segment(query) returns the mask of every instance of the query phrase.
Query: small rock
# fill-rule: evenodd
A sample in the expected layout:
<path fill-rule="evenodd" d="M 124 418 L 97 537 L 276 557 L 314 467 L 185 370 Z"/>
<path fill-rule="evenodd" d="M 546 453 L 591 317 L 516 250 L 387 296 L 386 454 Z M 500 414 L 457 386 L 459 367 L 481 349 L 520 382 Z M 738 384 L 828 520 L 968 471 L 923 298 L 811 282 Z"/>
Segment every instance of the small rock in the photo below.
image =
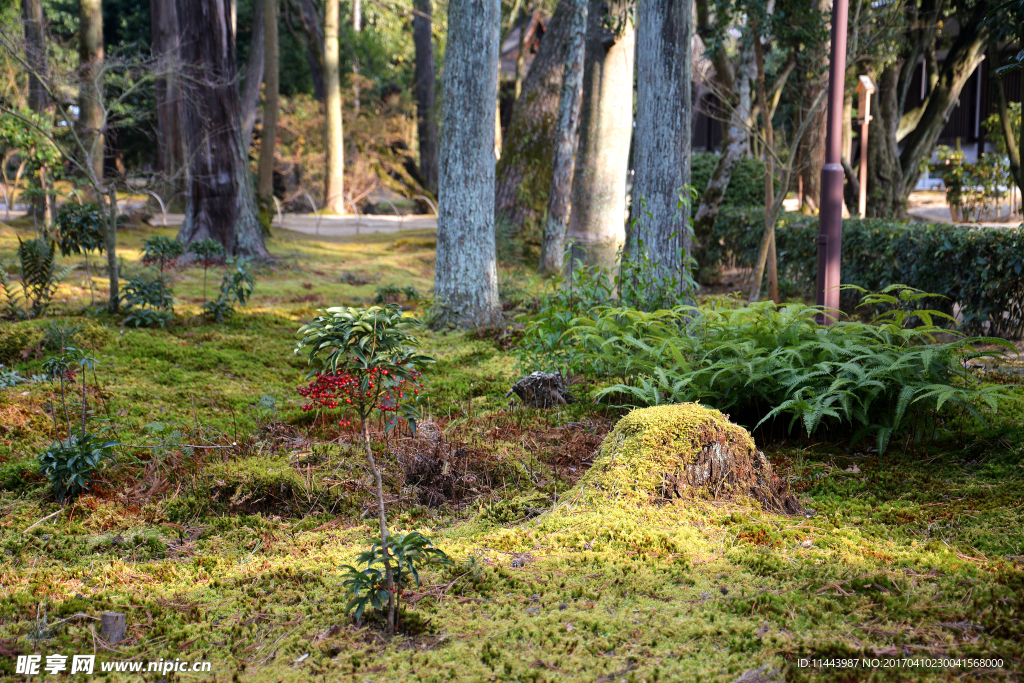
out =
<path fill-rule="evenodd" d="M 564 610 L 568 608 L 567 604 L 563 602 L 559 604 L 559 610 Z"/>
<path fill-rule="evenodd" d="M 727 595 L 729 592 L 728 588 L 724 586 L 720 587 L 720 589 L 721 595 Z"/>
<path fill-rule="evenodd" d="M 540 597 L 538 594 L 534 594 L 530 596 L 530 600 L 531 602 L 535 602 L 539 601 Z"/>

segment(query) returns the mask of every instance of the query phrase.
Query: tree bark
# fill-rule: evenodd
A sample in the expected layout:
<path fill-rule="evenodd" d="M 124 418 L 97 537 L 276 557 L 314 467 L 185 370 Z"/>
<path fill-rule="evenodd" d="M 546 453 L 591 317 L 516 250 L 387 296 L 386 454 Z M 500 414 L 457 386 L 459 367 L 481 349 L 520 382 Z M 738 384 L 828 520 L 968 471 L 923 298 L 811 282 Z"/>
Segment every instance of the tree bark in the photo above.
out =
<path fill-rule="evenodd" d="M 438 188 L 438 131 L 436 113 L 434 56 L 432 32 L 431 0 L 415 0 L 413 24 L 415 55 L 415 81 L 414 90 L 417 106 L 417 117 L 420 172 L 428 190 L 436 195 Z"/>
<path fill-rule="evenodd" d="M 692 4 L 690 0 L 639 0 L 637 7 L 636 48 L 637 91 L 634 161 L 635 176 L 632 194 L 631 218 L 623 257 L 636 258 L 640 256 L 642 242 L 658 275 L 666 280 L 675 277 L 681 286 L 687 279 L 685 273 L 691 248 L 688 207 L 680 207 L 680 200 L 690 180 L 691 131 L 691 62 Z"/>
<path fill-rule="evenodd" d="M 495 159 L 493 155 L 500 20 L 500 0 L 450 0 L 448 11 L 448 30 L 443 81 L 443 108 L 440 144 L 438 237 L 435 282 L 435 293 L 442 310 L 438 322 L 464 328 L 496 325 L 502 319 L 497 284 L 494 220 Z"/>
<path fill-rule="evenodd" d="M 900 118 L 898 87 L 901 65 L 897 63 L 885 68 L 876 79 L 876 92 L 873 97 L 872 118 L 869 123 L 867 168 L 866 215 L 873 218 L 902 218 L 905 214 L 905 200 L 901 192 L 902 178 L 896 134 Z"/>
<path fill-rule="evenodd" d="M 569 12 L 563 20 L 567 27 L 567 35 L 563 45 L 563 82 L 559 105 L 552 173 L 538 271 L 545 275 L 553 275 L 561 272 L 564 266 L 564 242 L 569 220 L 571 206 L 570 199 L 574 167 L 574 158 L 579 137 L 579 120 L 585 52 L 585 46 L 588 10 L 588 0 L 571 0 L 568 4 Z"/>
<path fill-rule="evenodd" d="M 771 114 L 771 109 L 768 105 L 765 81 L 765 71 L 761 39 L 755 20 L 751 17 L 751 24 L 757 76 L 757 97 L 762 118 L 765 146 L 764 154 L 765 170 L 765 214 L 766 218 L 765 229 L 768 240 L 767 267 L 769 287 L 769 297 L 774 303 L 779 303 L 778 286 L 776 242 L 771 217 L 774 200 L 774 132 Z M 761 283 L 756 283 L 758 290 Z"/>
<path fill-rule="evenodd" d="M 253 131 L 259 106 L 261 87 L 264 81 L 266 58 L 266 6 L 275 0 L 254 0 L 252 31 L 244 80 L 240 94 L 242 129 L 242 153 L 247 159 L 252 140 Z"/>
<path fill-rule="evenodd" d="M 567 236 L 572 242 L 572 262 L 579 258 L 584 264 L 614 267 L 617 254 L 625 239 L 625 188 L 632 132 L 633 98 L 634 25 L 631 19 L 607 22 L 619 27 L 618 34 L 607 27 L 606 17 L 621 18 L 629 9 L 625 0 L 614 0 L 608 4 L 602 0 L 590 0 L 582 101 L 580 119 L 580 137 L 572 189 L 572 208 Z"/>
<path fill-rule="evenodd" d="M 343 177 L 344 161 L 339 55 L 339 0 L 326 0 L 325 5 L 324 32 L 324 73 L 326 93 L 326 174 L 324 212 L 339 214 L 344 213 L 344 181 Z"/>
<path fill-rule="evenodd" d="M 991 60 L 990 71 L 1000 124 L 1005 141 L 1011 176 L 1024 197 L 1024 171 L 1022 171 L 1020 148 L 1018 141 L 1014 136 L 1013 128 L 1008 109 L 1007 101 L 1001 76 L 994 73 L 999 62 L 998 57 L 998 50 L 996 46 L 990 46 L 989 59 Z"/>
<path fill-rule="evenodd" d="M 278 0 L 264 0 L 265 42 L 265 95 L 264 110 L 258 171 L 258 188 L 257 195 L 260 201 L 272 206 L 273 200 L 273 176 L 279 104 L 278 35 Z"/>
<path fill-rule="evenodd" d="M 159 75 L 155 82 L 157 125 L 157 168 L 167 178 L 172 179 L 172 185 L 175 190 L 183 188 L 184 184 L 180 177 L 185 169 L 185 151 L 182 104 L 179 77 L 179 24 L 175 3 L 164 0 L 150 0 L 151 37 L 152 51 L 158 63 L 157 67 Z"/>
<path fill-rule="evenodd" d="M 749 116 L 750 88 L 749 84 L 755 70 L 753 50 L 748 46 L 742 50 L 736 72 L 726 71 L 729 79 L 723 79 L 716 59 L 716 74 L 723 91 L 732 98 L 729 115 L 729 122 L 723 134 L 722 147 L 716 166 L 701 197 L 700 204 L 694 219 L 694 231 L 698 242 L 704 243 L 710 234 L 720 210 L 734 170 L 746 151 L 748 133 L 747 120 Z"/>
<path fill-rule="evenodd" d="M 257 216 L 254 193 L 248 165 L 241 149 L 241 119 L 230 11 L 227 0 L 176 0 L 181 27 L 182 43 L 180 48 L 183 68 L 184 119 L 190 163 L 189 194 L 185 220 L 178 234 L 178 240 L 186 244 L 211 237 L 222 244 L 227 254 L 269 258 Z"/>
<path fill-rule="evenodd" d="M 515 226 L 534 225 L 539 221 L 547 201 L 552 182 L 554 151 L 559 143 L 557 127 L 562 90 L 565 59 L 563 47 L 569 39 L 570 28 L 576 0 L 559 0 L 537 52 L 524 79 L 522 94 L 514 103 L 506 132 L 503 152 L 496 169 L 495 198 L 495 214 L 503 216 Z"/>
<path fill-rule="evenodd" d="M 326 98 L 323 69 L 323 52 L 324 38 L 317 8 L 314 0 L 289 0 L 292 6 L 298 13 L 305 38 L 304 42 L 306 46 L 314 88 L 314 97 L 321 102 L 325 102 Z"/>
<path fill-rule="evenodd" d="M 48 62 L 46 50 L 42 0 L 22 0 L 26 56 L 26 60 L 31 70 L 29 74 L 29 84 L 28 103 L 31 110 L 37 113 L 45 111 L 50 104 L 48 94 L 41 79 L 45 79 L 48 75 Z"/>
<path fill-rule="evenodd" d="M 83 160 L 83 165 L 88 167 L 95 178 L 96 183 L 102 182 L 104 166 L 104 147 L 103 68 L 104 58 L 102 0 L 81 0 L 79 12 L 79 116 L 78 121 L 79 133 L 88 158 Z"/>

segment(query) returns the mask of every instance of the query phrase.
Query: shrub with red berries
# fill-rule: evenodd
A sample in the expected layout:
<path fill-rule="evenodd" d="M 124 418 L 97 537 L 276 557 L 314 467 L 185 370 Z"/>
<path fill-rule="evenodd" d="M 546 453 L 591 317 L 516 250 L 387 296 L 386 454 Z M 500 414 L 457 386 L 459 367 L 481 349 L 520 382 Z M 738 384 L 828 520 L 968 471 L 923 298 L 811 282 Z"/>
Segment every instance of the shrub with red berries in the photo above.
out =
<path fill-rule="evenodd" d="M 378 367 L 367 371 L 366 393 L 362 388 L 362 383 L 356 374 L 344 371 L 326 372 L 317 372 L 309 384 L 297 388 L 298 393 L 309 401 L 301 407 L 303 411 L 340 409 L 345 410 L 363 404 L 371 405 L 369 409 L 396 415 L 402 402 L 409 399 L 415 401 L 424 385 L 419 380 L 422 373 L 416 370 L 410 370 L 403 375 Z M 354 424 L 351 419 L 343 417 L 338 424 L 343 427 L 350 427 Z"/>

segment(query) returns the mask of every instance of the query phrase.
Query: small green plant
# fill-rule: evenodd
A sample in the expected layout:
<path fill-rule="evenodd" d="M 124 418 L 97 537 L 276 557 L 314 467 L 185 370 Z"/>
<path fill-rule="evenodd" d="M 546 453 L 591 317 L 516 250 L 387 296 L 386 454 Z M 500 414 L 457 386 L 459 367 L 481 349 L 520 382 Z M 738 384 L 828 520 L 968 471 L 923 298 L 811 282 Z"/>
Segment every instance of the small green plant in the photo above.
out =
<path fill-rule="evenodd" d="M 14 318 L 24 317 L 33 318 L 42 315 L 50 303 L 59 285 L 71 271 L 72 267 L 57 267 L 55 260 L 56 245 L 54 241 L 42 238 L 23 240 L 19 237 L 18 255 L 21 275 L 20 288 L 15 287 L 15 283 L 2 267 L 0 267 L 0 282 L 4 295 L 4 310 L 7 317 Z"/>
<path fill-rule="evenodd" d="M 976 163 L 968 163 L 962 151 L 945 147 L 937 148 L 938 160 L 933 169 L 939 173 L 946 188 L 946 196 L 953 218 L 958 222 L 976 222 L 993 213 L 997 203 L 1005 193 L 1004 187 L 1008 186 L 1011 181 L 1007 162 L 1001 154 L 986 154 L 980 157 Z"/>
<path fill-rule="evenodd" d="M 354 611 L 354 618 L 360 622 L 367 607 L 371 607 L 381 613 L 389 604 L 391 593 L 387 580 L 387 567 L 389 563 L 389 556 L 380 542 L 375 542 L 368 551 L 361 552 L 356 561 L 356 565 L 363 565 L 362 569 L 352 565 L 343 565 L 346 570 L 342 584 L 346 589 L 347 603 L 345 609 L 346 614 Z M 394 534 L 389 539 L 390 562 L 394 588 L 397 592 L 395 599 L 395 613 L 398 614 L 398 603 L 404 592 L 412 585 L 420 585 L 420 571 L 428 565 L 446 566 L 453 564 L 445 553 L 433 545 L 432 541 L 418 532 L 406 534 Z"/>
<path fill-rule="evenodd" d="M 7 389 L 29 381 L 28 379 L 21 376 L 17 370 L 8 370 L 0 363 L 0 389 Z"/>
<path fill-rule="evenodd" d="M 120 295 L 122 303 L 129 314 L 125 319 L 125 324 L 140 327 L 164 326 L 173 320 L 174 297 L 163 276 L 150 277 L 141 275 L 129 278 Z"/>
<path fill-rule="evenodd" d="M 418 412 L 415 405 L 415 393 L 404 390 L 403 385 L 417 381 L 421 368 L 435 360 L 414 350 L 420 344 L 410 331 L 419 325 L 418 321 L 404 316 L 397 305 L 364 308 L 337 307 L 328 309 L 296 333 L 302 337 L 295 345 L 294 354 L 308 353 L 308 363 L 314 366 L 305 379 L 316 378 L 310 389 L 317 390 L 321 384 L 331 384 L 330 389 L 344 396 L 344 403 L 331 399 L 327 406 L 354 412 L 359 420 L 368 465 L 375 479 L 385 588 L 389 594 L 388 624 L 390 633 L 394 633 L 396 607 L 394 578 L 388 534 L 382 478 L 374 458 L 369 429 L 370 418 L 376 411 L 386 416 L 386 430 L 390 433 L 403 420 L 414 431 Z"/>
<path fill-rule="evenodd" d="M 40 473 L 48 479 L 58 503 L 62 504 L 87 490 L 93 478 L 99 470 L 102 460 L 114 458 L 113 449 L 120 444 L 115 441 L 103 442 L 91 433 L 71 434 L 67 439 L 55 442 L 37 457 Z"/>
<path fill-rule="evenodd" d="M 220 263 L 224 260 L 224 250 L 222 245 L 211 237 L 203 240 L 195 242 L 189 245 L 189 252 L 195 255 L 196 262 L 203 267 L 203 292 L 204 304 L 207 300 L 207 271 L 210 266 Z"/>
<path fill-rule="evenodd" d="M 235 261 L 235 269 L 226 273 L 222 281 L 219 295 L 216 301 L 204 303 L 203 308 L 204 316 L 219 323 L 233 316 L 235 304 L 246 305 L 255 288 L 255 283 L 250 261 L 244 258 L 240 258 Z"/>
<path fill-rule="evenodd" d="M 142 263 L 147 266 L 155 264 L 161 274 L 180 257 L 184 254 L 184 245 L 174 239 L 163 236 L 155 236 L 144 241 Z"/>
<path fill-rule="evenodd" d="M 375 293 L 374 303 L 378 305 L 383 305 L 395 303 L 400 303 L 403 297 L 406 303 L 413 303 L 422 300 L 422 296 L 418 290 L 412 286 L 401 287 L 397 285 L 386 285 L 381 287 L 377 287 Z"/>
<path fill-rule="evenodd" d="M 87 432 L 88 408 L 86 398 L 86 379 L 88 370 L 94 370 L 99 362 L 73 347 L 67 347 L 61 355 L 48 359 L 42 367 L 49 381 L 59 381 L 60 395 L 67 431 L 67 437 L 60 440 L 56 407 L 52 409 L 56 440 L 49 448 L 38 455 L 37 460 L 40 474 L 46 476 L 59 503 L 76 496 L 87 488 L 92 478 L 98 470 L 102 460 L 112 457 L 113 448 L 119 444 L 113 441 L 103 442 L 96 436 Z M 72 425 L 67 405 L 67 383 L 74 382 L 77 373 L 81 373 L 81 418 L 80 431 L 76 434 Z"/>
<path fill-rule="evenodd" d="M 105 248 L 104 237 L 106 222 L 103 210 L 97 203 L 75 204 L 67 203 L 58 212 L 55 222 L 58 233 L 58 246 L 62 255 L 66 257 L 73 254 L 83 254 L 86 262 L 86 271 L 90 289 L 91 303 L 95 304 L 94 289 L 89 258 L 91 252 L 96 251 L 102 254 Z"/>
<path fill-rule="evenodd" d="M 42 323 L 41 328 L 44 334 L 41 344 L 43 348 L 61 353 L 65 353 L 66 349 L 75 345 L 77 336 L 81 329 L 81 325 L 66 322 L 59 320 L 50 320 Z"/>

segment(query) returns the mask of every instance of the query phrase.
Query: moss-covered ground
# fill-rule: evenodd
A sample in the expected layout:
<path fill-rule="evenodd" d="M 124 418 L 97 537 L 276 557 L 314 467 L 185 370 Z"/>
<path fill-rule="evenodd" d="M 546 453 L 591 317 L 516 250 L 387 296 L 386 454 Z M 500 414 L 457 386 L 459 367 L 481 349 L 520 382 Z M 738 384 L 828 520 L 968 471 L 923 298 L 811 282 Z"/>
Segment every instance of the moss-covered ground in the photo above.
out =
<path fill-rule="evenodd" d="M 61 287 L 48 317 L 82 325 L 78 340 L 101 362 L 87 388 L 91 428 L 125 444 L 88 493 L 66 507 L 55 504 L 33 460 L 54 438 L 50 405 L 60 405 L 53 384 L 29 383 L 0 391 L 0 674 L 13 680 L 17 654 L 96 654 L 100 660 L 208 660 L 212 673 L 106 674 L 108 680 L 327 681 L 733 681 L 749 670 L 770 666 L 785 680 L 1020 680 L 1024 669 L 1024 441 L 1020 407 L 996 416 L 986 429 L 971 426 L 929 444 L 896 443 L 887 454 L 830 443 L 759 444 L 808 509 L 807 516 L 785 517 L 739 503 L 656 501 L 594 506 L 576 485 L 618 414 L 586 401 L 550 411 L 511 409 L 504 393 L 516 377 L 514 358 L 487 335 L 423 333 L 424 350 L 440 359 L 428 372 L 426 418 L 418 435 L 373 436 L 385 473 L 393 531 L 419 530 L 433 538 L 456 564 L 423 574 L 424 584 L 404 597 L 401 634 L 389 641 L 373 618 L 358 626 L 344 614 L 343 568 L 374 538 L 372 484 L 350 431 L 301 411 L 296 388 L 305 374 L 304 361 L 291 353 L 295 329 L 324 305 L 370 302 L 376 287 L 390 283 L 430 290 L 434 254 L 429 234 L 323 239 L 295 235 L 270 241 L 277 263 L 260 269 L 254 300 L 225 325 L 211 325 L 197 317 L 202 300 L 202 269 L 173 272 L 177 320 L 169 329 L 122 329 L 117 318 L 88 314 L 89 293 L 78 271 Z M 0 323 L 0 361 L 28 376 L 38 372 L 48 351 L 38 322 Z M 98 616 L 106 610 L 126 613 L 129 637 L 113 646 L 100 639 Z M 137 249 L 146 235 L 172 233 L 145 228 L 123 231 L 120 248 L 128 275 L 140 270 Z M 10 266 L 18 235 L 32 236 L 29 227 L 0 226 L 0 260 Z M 844 660 L 857 666 L 841 669 L 801 666 L 801 660 Z M 1024 396 L 1017 375 L 1000 378 Z M 211 269 L 212 290 L 222 273 Z"/>

